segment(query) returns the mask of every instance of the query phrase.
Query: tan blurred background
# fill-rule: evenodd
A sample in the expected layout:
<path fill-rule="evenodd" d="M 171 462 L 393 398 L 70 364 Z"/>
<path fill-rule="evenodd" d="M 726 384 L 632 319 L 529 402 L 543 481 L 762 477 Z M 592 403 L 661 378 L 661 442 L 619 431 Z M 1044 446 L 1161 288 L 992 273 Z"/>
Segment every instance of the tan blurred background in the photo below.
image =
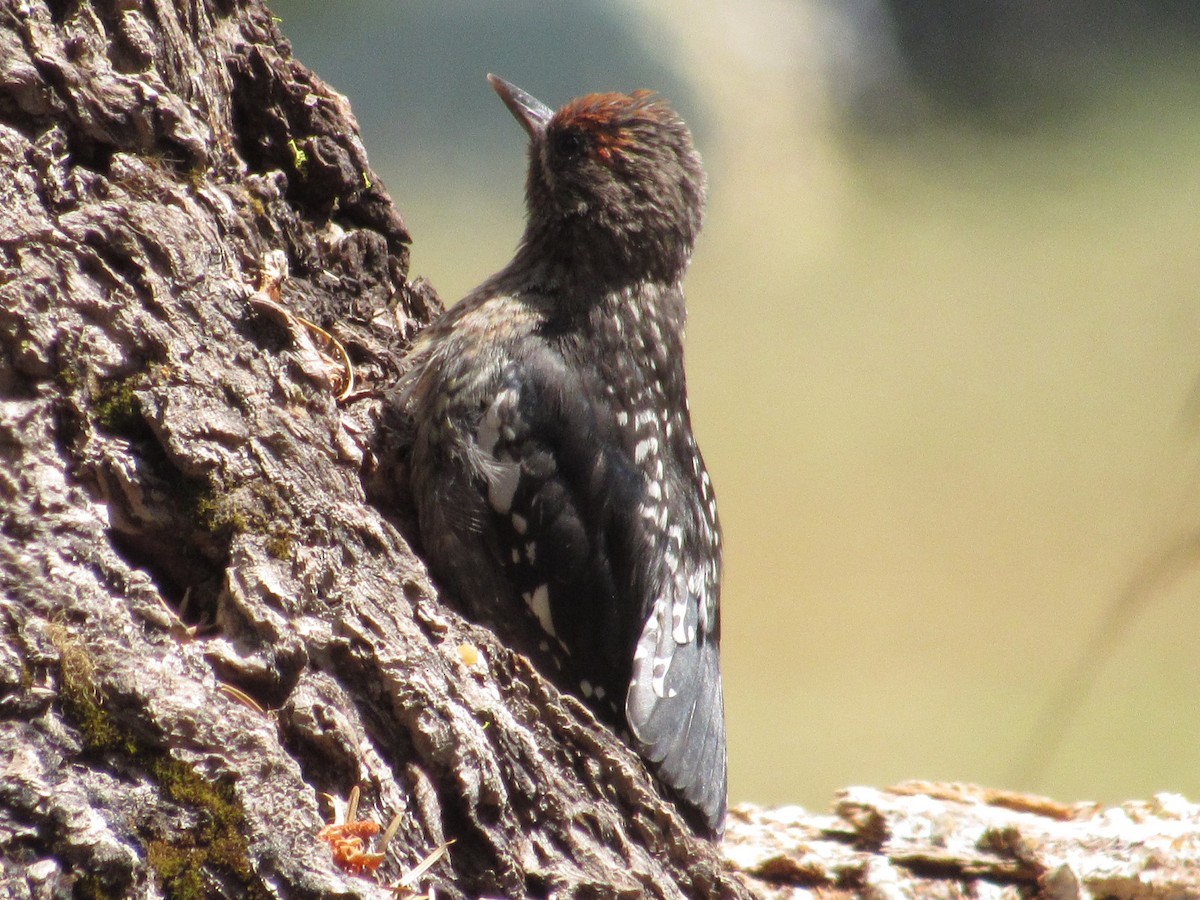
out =
<path fill-rule="evenodd" d="M 414 233 L 413 266 L 450 302 L 507 261 L 521 232 L 524 136 L 482 78 L 493 70 L 553 105 L 590 90 L 656 87 L 691 121 L 710 173 L 710 212 L 690 276 L 689 374 L 695 425 L 717 486 L 728 547 L 723 611 L 732 798 L 825 807 L 838 786 L 916 778 L 966 781 L 1111 802 L 1171 789 L 1200 799 L 1200 402 L 1200 8 L 1181 0 L 1134 4 L 1057 0 L 882 3 L 865 0 L 714 2 L 279 0 L 272 4 L 299 57 L 352 100 L 370 155 Z"/>

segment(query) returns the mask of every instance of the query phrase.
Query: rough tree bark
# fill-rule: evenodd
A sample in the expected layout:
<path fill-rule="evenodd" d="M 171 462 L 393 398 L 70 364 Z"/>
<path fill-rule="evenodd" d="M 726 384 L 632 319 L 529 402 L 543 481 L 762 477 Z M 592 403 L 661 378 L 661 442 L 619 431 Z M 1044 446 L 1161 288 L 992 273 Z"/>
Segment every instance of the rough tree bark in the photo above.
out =
<path fill-rule="evenodd" d="M 710 843 L 694 838 L 635 757 L 574 700 L 562 696 L 491 635 L 441 603 L 404 535 L 412 533 L 396 467 L 402 462 L 403 428 L 381 427 L 381 399 L 412 333 L 440 308 L 433 291 L 407 279 L 407 230 L 363 150 L 348 103 L 297 62 L 259 0 L 0 0 L 0 845 L 2 896 L 374 897 L 431 858 L 407 886 L 448 896 L 739 896 L 792 886 L 865 894 L 899 884 L 893 863 L 916 885 L 990 883 L 979 859 L 922 872 L 909 843 L 889 844 L 887 795 L 839 807 L 839 816 L 785 819 L 748 809 L 733 816 L 728 853 L 756 878 L 751 888 Z M 319 837 L 356 785 L 363 789 L 358 817 L 399 825 L 382 861 Z M 1026 892 L 1050 869 L 1009 866 L 994 882 Z M 806 846 L 839 846 L 817 861 Z M 1000 845 L 980 852 L 1008 865 Z"/>
<path fill-rule="evenodd" d="M 451 837 L 456 842 L 422 880 L 447 896 L 543 894 L 554 889 L 655 895 L 748 893 L 710 845 L 694 838 L 631 754 L 574 701 L 560 696 L 487 633 L 441 606 L 403 535 L 402 499 L 388 492 L 391 450 L 376 446 L 378 400 L 412 331 L 438 309 L 432 293 L 406 281 L 408 232 L 367 159 L 347 102 L 298 63 L 261 2 L 6 2 L 0 9 L 0 268 L 2 511 L 0 642 L 3 876 L 11 893 L 193 896 L 372 896 Z M 343 798 L 362 785 L 361 815 L 400 822 L 385 861 L 371 879 L 343 871 L 318 833 L 334 811 L 321 795 Z M 278 292 L 280 262 L 292 273 Z M 335 335 L 331 345 L 306 320 Z"/>

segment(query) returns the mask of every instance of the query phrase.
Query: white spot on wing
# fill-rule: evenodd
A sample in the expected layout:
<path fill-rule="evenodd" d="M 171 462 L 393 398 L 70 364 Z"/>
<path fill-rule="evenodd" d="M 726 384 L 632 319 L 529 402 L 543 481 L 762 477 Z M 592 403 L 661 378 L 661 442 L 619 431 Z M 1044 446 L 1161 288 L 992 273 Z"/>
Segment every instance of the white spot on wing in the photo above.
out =
<path fill-rule="evenodd" d="M 659 447 L 658 439 L 654 436 L 650 436 L 639 441 L 635 446 L 634 454 L 636 463 L 641 464 L 647 457 L 657 454 Z"/>
<path fill-rule="evenodd" d="M 486 411 L 477 430 L 476 440 L 481 450 L 487 454 L 494 454 L 501 435 L 501 422 L 505 413 L 518 399 L 515 390 L 508 388 L 499 393 Z M 507 439 L 511 441 L 512 435 L 508 434 Z M 506 428 L 506 432 L 511 433 L 511 428 Z"/>
<path fill-rule="evenodd" d="M 523 594 L 523 597 L 545 631 L 553 637 L 557 637 L 554 626 L 550 608 L 548 585 L 542 584 L 531 593 Z"/>
<path fill-rule="evenodd" d="M 521 470 L 518 464 L 511 463 L 495 467 L 490 474 L 488 486 L 488 499 L 494 510 L 500 514 L 507 514 L 510 510 L 520 479 Z"/>
<path fill-rule="evenodd" d="M 476 440 L 481 450 L 488 455 L 493 454 L 499 439 L 499 420 L 496 403 L 493 403 L 488 409 L 479 425 L 476 436 Z"/>
<path fill-rule="evenodd" d="M 653 690 L 656 696 L 660 698 L 664 698 L 668 697 L 665 686 L 665 681 L 670 665 L 671 660 L 668 655 L 667 657 L 657 657 L 653 660 L 651 681 Z"/>
<path fill-rule="evenodd" d="M 679 644 L 686 644 L 689 640 L 689 633 L 686 621 L 687 605 L 686 600 L 681 599 L 675 601 L 672 605 L 672 616 L 673 620 L 672 635 L 675 642 Z"/>

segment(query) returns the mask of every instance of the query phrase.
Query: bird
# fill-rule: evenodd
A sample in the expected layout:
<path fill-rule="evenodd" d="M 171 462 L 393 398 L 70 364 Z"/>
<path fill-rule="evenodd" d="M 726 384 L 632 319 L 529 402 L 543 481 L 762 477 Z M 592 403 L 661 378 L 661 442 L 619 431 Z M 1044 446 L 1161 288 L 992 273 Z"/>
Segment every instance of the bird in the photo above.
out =
<path fill-rule="evenodd" d="M 554 110 L 495 74 L 487 80 L 529 137 L 525 229 L 513 259 L 420 333 L 409 352 L 401 393 L 414 427 L 409 470 L 420 544 L 435 582 L 466 606 L 499 620 L 520 609 L 576 675 L 575 692 L 588 703 L 611 710 L 626 738 L 703 833 L 720 838 L 727 806 L 727 750 L 720 656 L 721 532 L 713 487 L 692 431 L 684 367 L 685 300 L 682 284 L 703 220 L 707 179 L 688 127 L 667 102 L 651 91 L 585 94 Z"/>

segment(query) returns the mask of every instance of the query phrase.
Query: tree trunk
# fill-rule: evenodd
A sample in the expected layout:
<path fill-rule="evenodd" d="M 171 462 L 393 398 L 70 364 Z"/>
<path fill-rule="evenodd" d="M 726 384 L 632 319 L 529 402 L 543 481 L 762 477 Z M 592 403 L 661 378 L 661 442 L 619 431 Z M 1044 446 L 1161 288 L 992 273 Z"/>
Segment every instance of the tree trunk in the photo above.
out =
<path fill-rule="evenodd" d="M 0 895 L 16 897 L 270 897 L 385 896 L 393 883 L 446 896 L 750 896 L 753 891 L 711 843 L 695 838 L 634 755 L 576 701 L 560 694 L 491 634 L 442 605 L 407 540 L 411 523 L 403 489 L 403 423 L 381 426 L 381 396 L 400 370 L 403 347 L 440 307 L 430 288 L 407 280 L 407 231 L 363 149 L 347 102 L 296 61 L 259 0 L 0 1 L 0 718 Z M 792 832 L 746 809 L 732 819 L 730 853 L 768 848 L 744 862 L 762 889 L 792 885 L 868 892 L 872 876 L 780 863 L 772 841 Z M 810 826 L 850 853 L 877 855 L 855 827 Z M 369 824 L 395 818 L 398 829 L 381 858 Z M 348 823 L 344 799 L 360 785 L 359 821 Z"/>
<path fill-rule="evenodd" d="M 406 281 L 408 233 L 362 148 L 347 102 L 296 61 L 261 2 L 6 2 L 0 14 L 0 231 L 3 542 L 0 546 L 4 771 L 0 825 L 6 886 L 15 896 L 60 894 L 72 882 L 80 895 L 372 896 L 451 837 L 456 841 L 421 881 L 447 896 L 544 894 L 557 888 L 638 895 L 747 894 L 708 843 L 694 838 L 630 753 L 573 700 L 561 697 L 489 635 L 438 604 L 423 568 L 408 547 L 377 437 L 378 389 L 394 378 L 406 339 L 439 309 L 432 292 Z M 363 787 L 362 817 L 401 820 L 384 862 L 370 878 L 344 871 L 317 833 L 355 784 Z"/>

